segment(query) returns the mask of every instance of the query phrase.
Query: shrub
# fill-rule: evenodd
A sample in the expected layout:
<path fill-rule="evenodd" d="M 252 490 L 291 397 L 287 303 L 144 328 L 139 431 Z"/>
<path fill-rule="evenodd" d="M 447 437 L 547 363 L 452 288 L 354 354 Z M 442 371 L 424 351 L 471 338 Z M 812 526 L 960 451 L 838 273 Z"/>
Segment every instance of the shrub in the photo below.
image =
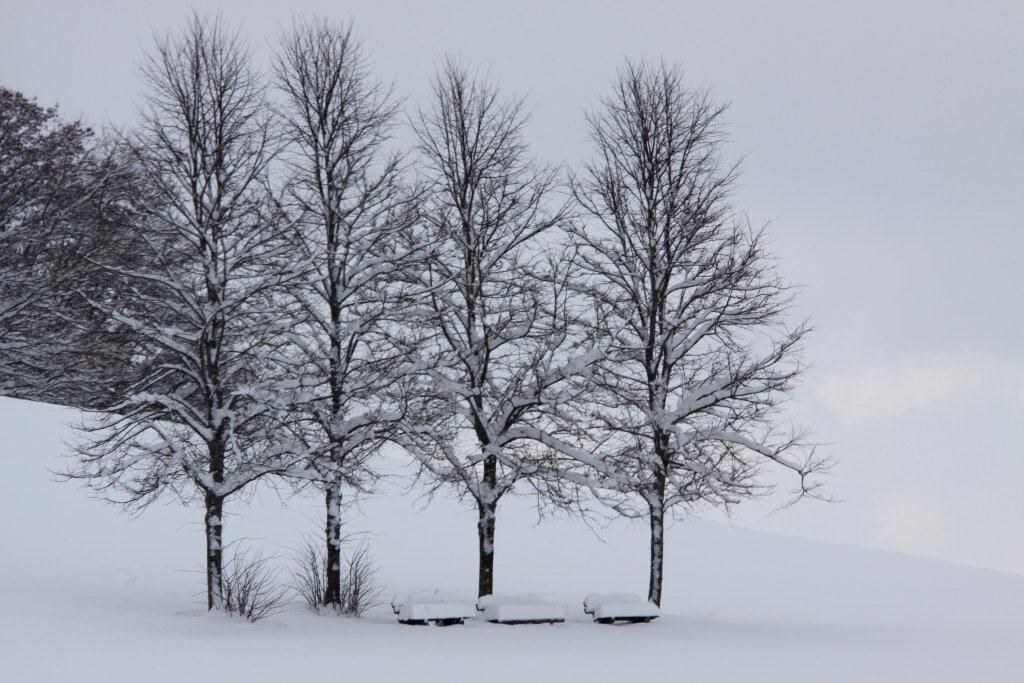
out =
<path fill-rule="evenodd" d="M 344 565 L 341 572 L 340 603 L 335 609 L 340 613 L 352 616 L 360 616 L 377 604 L 384 589 L 377 584 L 378 571 L 366 540 L 353 541 L 354 534 L 342 539 L 343 546 L 342 555 Z M 317 540 L 308 537 L 296 554 L 296 568 L 292 569 L 293 588 L 302 598 L 308 608 L 319 615 L 326 608 L 325 597 L 327 567 L 324 553 Z M 351 548 L 351 552 L 346 552 L 346 548 Z"/>
<path fill-rule="evenodd" d="M 279 581 L 281 569 L 273 565 L 274 556 L 266 556 L 258 549 L 247 548 L 235 551 L 224 567 L 223 576 L 225 611 L 229 614 L 242 616 L 251 622 L 255 622 L 281 611 L 286 601 L 288 593 L 287 587 L 281 585 Z"/>

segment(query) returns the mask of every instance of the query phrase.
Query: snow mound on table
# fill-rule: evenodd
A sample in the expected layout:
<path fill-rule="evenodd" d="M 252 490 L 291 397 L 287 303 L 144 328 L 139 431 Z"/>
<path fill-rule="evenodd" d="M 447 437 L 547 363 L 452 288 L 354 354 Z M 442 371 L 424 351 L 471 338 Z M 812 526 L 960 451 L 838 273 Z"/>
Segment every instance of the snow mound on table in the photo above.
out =
<path fill-rule="evenodd" d="M 621 603 L 625 604 L 646 603 L 647 601 L 632 593 L 591 593 L 586 596 L 584 600 L 584 612 L 588 614 L 593 614 L 596 608 L 603 604 L 610 603 Z"/>
<path fill-rule="evenodd" d="M 467 619 L 475 617 L 476 613 L 474 605 L 470 603 L 431 602 L 414 602 L 406 602 L 398 611 L 400 621 L 425 621 Z"/>
<path fill-rule="evenodd" d="M 587 595 L 584 601 L 584 612 L 593 615 L 595 620 L 640 619 L 652 619 L 660 616 L 660 610 L 658 606 L 631 593 L 615 594 L 595 594 Z"/>
<path fill-rule="evenodd" d="M 391 602 L 391 606 L 392 610 L 395 614 L 399 614 L 403 606 L 410 603 L 447 603 L 468 604 L 472 605 L 472 600 L 467 600 L 464 596 L 451 591 L 443 591 L 439 589 L 423 590 L 396 594 Z"/>
<path fill-rule="evenodd" d="M 483 612 L 483 619 L 487 621 L 505 623 L 530 622 L 560 622 L 565 620 L 565 610 L 559 605 L 551 603 L 538 596 L 531 595 L 513 596 L 498 596 L 490 595 L 480 598 L 477 602 L 477 608 Z"/>
<path fill-rule="evenodd" d="M 399 621 L 426 621 L 464 619 L 476 617 L 476 608 L 471 600 L 465 600 L 452 593 L 434 589 L 396 595 L 391 604 L 392 611 L 399 616 Z"/>

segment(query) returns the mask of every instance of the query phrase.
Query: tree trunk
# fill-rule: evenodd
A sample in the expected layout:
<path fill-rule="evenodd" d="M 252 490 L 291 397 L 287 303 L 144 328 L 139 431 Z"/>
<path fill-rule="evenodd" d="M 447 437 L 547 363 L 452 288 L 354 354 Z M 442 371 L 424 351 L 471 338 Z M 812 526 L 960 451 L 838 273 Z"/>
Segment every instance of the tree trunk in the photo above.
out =
<path fill-rule="evenodd" d="M 224 606 L 222 570 L 223 566 L 223 544 L 222 527 L 224 498 L 207 492 L 205 498 L 206 567 L 208 610 L 222 610 Z"/>
<path fill-rule="evenodd" d="M 328 484 L 325 494 L 326 516 L 325 537 L 326 541 L 325 554 L 325 581 L 324 604 L 340 610 L 341 604 L 341 514 L 342 494 L 340 484 Z"/>
<path fill-rule="evenodd" d="M 650 570 L 648 599 L 660 607 L 662 594 L 664 535 L 664 511 L 662 505 L 652 505 L 650 507 Z"/>
<path fill-rule="evenodd" d="M 493 594 L 494 546 L 496 511 L 496 502 L 478 502 L 479 517 L 478 522 L 479 560 L 478 598 Z"/>

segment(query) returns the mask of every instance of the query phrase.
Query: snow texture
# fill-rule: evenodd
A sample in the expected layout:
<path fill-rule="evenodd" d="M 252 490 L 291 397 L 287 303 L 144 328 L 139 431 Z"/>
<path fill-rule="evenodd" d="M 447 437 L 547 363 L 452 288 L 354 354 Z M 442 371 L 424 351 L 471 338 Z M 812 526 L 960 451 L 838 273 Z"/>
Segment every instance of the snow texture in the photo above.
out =
<path fill-rule="evenodd" d="M 411 602 L 426 603 L 460 602 L 459 598 L 438 589 L 424 590 L 398 594 L 392 599 L 391 604 L 392 611 L 398 615 L 404 605 Z"/>

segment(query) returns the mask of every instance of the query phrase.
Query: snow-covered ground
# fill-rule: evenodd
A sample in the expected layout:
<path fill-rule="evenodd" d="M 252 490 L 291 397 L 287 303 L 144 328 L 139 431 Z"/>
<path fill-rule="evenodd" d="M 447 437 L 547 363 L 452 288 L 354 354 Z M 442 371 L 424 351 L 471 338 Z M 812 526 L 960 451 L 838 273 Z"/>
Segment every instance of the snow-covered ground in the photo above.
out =
<path fill-rule="evenodd" d="M 358 681 L 623 681 L 655 676 L 674 681 L 1024 681 L 1024 577 L 908 556 L 760 533 L 699 521 L 674 525 L 668 536 L 664 617 L 648 625 L 602 626 L 591 623 L 581 604 L 585 594 L 645 591 L 645 529 L 637 525 L 612 525 L 597 538 L 580 522 L 558 519 L 537 522 L 526 503 L 505 503 L 498 513 L 496 585 L 498 592 L 539 594 L 566 607 L 567 623 L 548 626 L 502 626 L 476 622 L 449 628 L 400 626 L 386 603 L 395 592 L 435 588 L 472 595 L 475 573 L 475 515 L 452 501 L 439 499 L 427 504 L 395 483 L 351 515 L 350 528 L 369 532 L 388 599 L 367 618 L 316 617 L 295 603 L 286 612 L 258 624 L 206 615 L 201 603 L 201 515 L 168 502 L 135 519 L 92 499 L 76 484 L 56 483 L 47 469 L 59 469 L 75 411 L 0 398 L 0 681 L 26 681 Z M 297 497 L 284 510 L 274 494 L 264 491 L 247 506 L 236 504 L 225 528 L 230 538 L 244 537 L 286 560 L 304 535 L 319 530 L 318 500 Z"/>

